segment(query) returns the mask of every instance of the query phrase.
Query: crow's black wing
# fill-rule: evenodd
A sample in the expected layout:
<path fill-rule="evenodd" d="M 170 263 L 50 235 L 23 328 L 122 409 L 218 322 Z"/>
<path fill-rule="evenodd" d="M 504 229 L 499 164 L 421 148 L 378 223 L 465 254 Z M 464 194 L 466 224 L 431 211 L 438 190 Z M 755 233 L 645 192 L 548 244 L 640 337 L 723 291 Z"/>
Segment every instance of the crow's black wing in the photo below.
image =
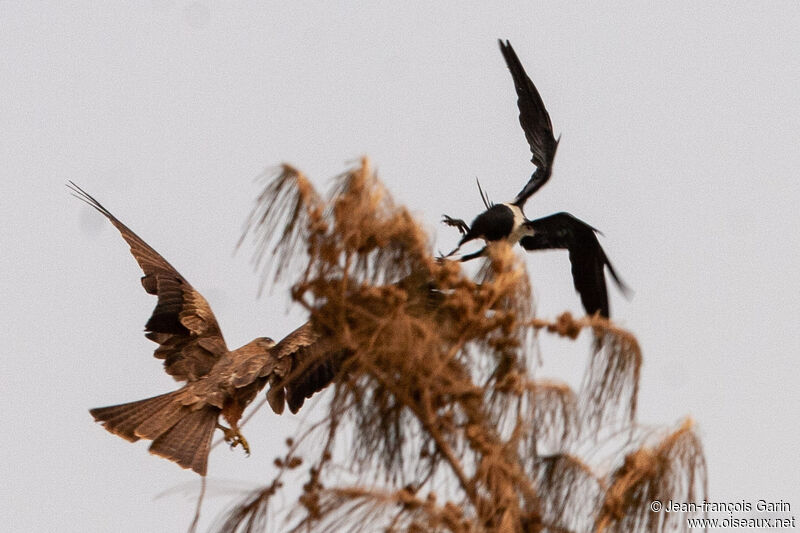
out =
<path fill-rule="evenodd" d="M 604 267 L 608 267 L 610 273 L 622 291 L 627 292 L 627 288 L 617 275 L 595 235 L 596 229 L 567 213 L 559 213 L 525 223 L 534 231 L 534 235 L 523 237 L 519 243 L 528 251 L 547 249 L 568 249 L 574 285 L 579 294 L 586 312 L 591 315 L 598 312 L 605 317 L 609 317 L 609 307 L 607 291 L 604 275 Z"/>
<path fill-rule="evenodd" d="M 537 167 L 528 182 L 515 198 L 513 204 L 522 207 L 530 196 L 546 183 L 552 173 L 552 166 L 558 143 L 553 134 L 551 120 L 537 89 L 526 73 L 515 52 L 509 42 L 500 40 L 499 45 L 506 63 L 511 73 L 518 98 L 518 106 L 520 113 L 519 119 L 533 155 L 531 160 Z"/>

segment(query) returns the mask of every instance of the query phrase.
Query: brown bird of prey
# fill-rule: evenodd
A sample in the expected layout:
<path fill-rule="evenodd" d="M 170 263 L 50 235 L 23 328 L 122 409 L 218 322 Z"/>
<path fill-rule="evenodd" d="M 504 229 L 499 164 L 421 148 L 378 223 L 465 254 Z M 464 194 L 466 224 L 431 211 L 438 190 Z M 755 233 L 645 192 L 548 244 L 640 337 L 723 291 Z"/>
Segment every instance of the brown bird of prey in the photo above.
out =
<path fill-rule="evenodd" d="M 71 181 L 68 186 L 76 196 L 107 217 L 120 232 L 145 275 L 140 279 L 145 291 L 158 297 L 158 302 L 145 327 L 147 338 L 159 344 L 153 356 L 164 361 L 165 371 L 175 379 L 187 383 L 178 390 L 143 400 L 89 410 L 92 416 L 110 432 L 132 442 L 141 439 L 153 440 L 149 451 L 203 475 L 207 473 L 207 462 L 214 430 L 219 427 L 232 448 L 240 444 L 249 455 L 249 445 L 239 431 L 238 424 L 244 410 L 266 384 L 270 384 L 268 399 L 273 410 L 280 415 L 286 403 L 294 414 L 305 401 L 333 380 L 344 352 L 306 323 L 277 343 L 267 337 L 260 337 L 233 351 L 228 349 L 214 315 L 208 303 L 173 266 L 90 195 Z M 228 423 L 230 428 L 219 425 L 220 414 Z"/>

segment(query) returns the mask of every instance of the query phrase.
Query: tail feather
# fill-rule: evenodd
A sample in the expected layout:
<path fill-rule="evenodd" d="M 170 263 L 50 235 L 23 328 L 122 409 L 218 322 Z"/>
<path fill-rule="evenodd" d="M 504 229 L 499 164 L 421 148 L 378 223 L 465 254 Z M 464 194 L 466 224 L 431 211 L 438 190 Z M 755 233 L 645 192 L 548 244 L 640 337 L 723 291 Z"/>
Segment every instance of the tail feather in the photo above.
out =
<path fill-rule="evenodd" d="M 627 299 L 631 298 L 633 294 L 633 290 L 628 287 L 624 282 L 618 275 L 610 262 L 607 257 L 604 257 L 604 260 L 607 267 L 615 282 L 620 290 Z"/>
<path fill-rule="evenodd" d="M 89 411 L 96 421 L 100 422 L 106 430 L 127 440 L 133 442 L 141 438 L 153 440 L 150 452 L 173 461 L 185 468 L 190 468 L 201 475 L 206 475 L 207 462 L 211 441 L 220 410 L 214 406 L 194 407 L 183 405 L 182 400 L 185 396 L 185 389 L 180 389 L 173 392 L 134 402 L 93 409 Z"/>
<path fill-rule="evenodd" d="M 157 438 L 175 425 L 182 419 L 188 415 L 194 410 L 190 407 L 181 405 L 179 401 L 174 401 L 163 407 L 138 425 L 135 430 L 136 436 L 146 439 L 153 440 Z"/>
<path fill-rule="evenodd" d="M 136 434 L 136 429 L 149 418 L 172 403 L 177 391 L 142 400 L 100 408 L 91 409 L 90 414 L 110 432 L 119 436 L 131 442 L 137 441 L 141 436 Z"/>
<path fill-rule="evenodd" d="M 213 433 L 216 427 L 219 410 L 213 407 L 207 407 L 194 411 L 180 419 L 175 425 L 155 439 L 150 447 L 150 452 L 173 461 L 185 468 L 190 468 L 202 476 L 206 476 L 207 464 Z"/>

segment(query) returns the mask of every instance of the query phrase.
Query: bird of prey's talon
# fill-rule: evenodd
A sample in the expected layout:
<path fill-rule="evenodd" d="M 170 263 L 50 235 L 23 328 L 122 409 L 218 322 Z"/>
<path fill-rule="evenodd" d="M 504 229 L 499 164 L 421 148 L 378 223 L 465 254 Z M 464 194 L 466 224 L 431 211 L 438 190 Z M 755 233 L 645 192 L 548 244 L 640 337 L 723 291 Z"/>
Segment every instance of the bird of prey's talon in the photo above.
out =
<path fill-rule="evenodd" d="M 219 424 L 216 426 L 224 432 L 224 440 L 229 444 L 231 449 L 234 448 L 240 444 L 248 457 L 250 454 L 250 449 L 249 444 L 242 434 L 240 432 L 238 428 L 227 428 Z"/>

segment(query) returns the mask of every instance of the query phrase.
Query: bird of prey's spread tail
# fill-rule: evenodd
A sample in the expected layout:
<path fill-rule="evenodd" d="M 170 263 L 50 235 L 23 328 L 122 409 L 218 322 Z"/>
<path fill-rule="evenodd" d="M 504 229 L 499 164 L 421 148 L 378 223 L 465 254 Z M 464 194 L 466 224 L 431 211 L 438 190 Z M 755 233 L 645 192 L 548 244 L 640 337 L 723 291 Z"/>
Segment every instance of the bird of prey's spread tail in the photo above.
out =
<path fill-rule="evenodd" d="M 130 441 L 153 440 L 149 451 L 205 476 L 212 437 L 215 429 L 219 427 L 232 447 L 239 445 L 249 454 L 249 445 L 238 430 L 238 423 L 244 410 L 266 384 L 270 384 L 268 399 L 274 411 L 281 414 L 285 404 L 295 413 L 306 399 L 329 384 L 333 379 L 344 356 L 344 352 L 306 323 L 277 343 L 266 337 L 260 337 L 233 351 L 228 349 L 214 315 L 207 302 L 173 266 L 90 195 L 70 181 L 69 187 L 76 196 L 107 217 L 120 232 L 145 275 L 140 279 L 146 292 L 158 296 L 157 304 L 145 327 L 146 337 L 158 344 L 153 356 L 164 360 L 165 372 L 186 384 L 178 390 L 143 400 L 89 410 L 92 416 L 110 432 Z M 229 428 L 218 424 L 220 415 L 228 422 Z"/>
<path fill-rule="evenodd" d="M 598 313 L 606 318 L 610 315 L 604 272 L 606 267 L 621 290 L 627 294 L 628 289 L 617 275 L 596 237 L 597 230 L 568 213 L 560 213 L 534 220 L 527 219 L 522 211 L 526 201 L 549 180 L 552 172 L 553 162 L 560 139 L 554 137 L 550 118 L 538 91 L 528 76 L 509 42 L 500 40 L 499 45 L 505 61 L 510 71 L 518 98 L 519 119 L 532 153 L 532 161 L 536 168 L 530 179 L 512 201 L 508 203 L 489 205 L 482 190 L 481 195 L 487 208 L 468 225 L 462 220 L 444 215 L 443 222 L 458 229 L 463 234 L 459 244 L 446 258 L 456 253 L 464 243 L 481 238 L 488 244 L 502 240 L 520 244 L 528 251 L 558 248 L 569 250 L 574 285 L 588 314 Z M 477 252 L 463 256 L 460 261 L 466 261 L 485 255 L 485 247 Z"/>

